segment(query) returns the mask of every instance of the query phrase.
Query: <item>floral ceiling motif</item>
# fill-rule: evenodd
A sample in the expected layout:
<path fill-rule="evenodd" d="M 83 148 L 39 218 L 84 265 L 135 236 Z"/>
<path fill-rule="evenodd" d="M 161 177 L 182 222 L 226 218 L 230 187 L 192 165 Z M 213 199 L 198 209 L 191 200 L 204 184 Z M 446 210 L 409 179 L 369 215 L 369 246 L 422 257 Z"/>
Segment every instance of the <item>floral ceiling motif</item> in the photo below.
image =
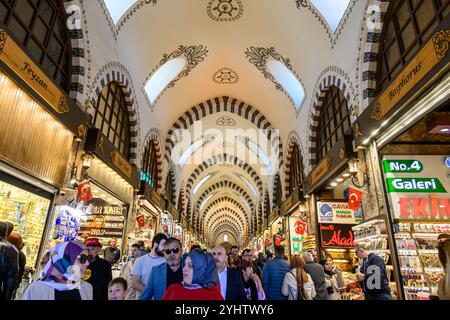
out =
<path fill-rule="evenodd" d="M 210 0 L 207 7 L 207 12 L 209 17 L 213 20 L 219 22 L 226 22 L 235 21 L 242 17 L 244 11 L 243 6 L 241 0 Z"/>
<path fill-rule="evenodd" d="M 214 74 L 213 79 L 214 82 L 220 84 L 234 84 L 238 82 L 239 81 L 239 77 L 237 73 L 231 69 L 230 68 L 224 67 L 219 70 Z"/>

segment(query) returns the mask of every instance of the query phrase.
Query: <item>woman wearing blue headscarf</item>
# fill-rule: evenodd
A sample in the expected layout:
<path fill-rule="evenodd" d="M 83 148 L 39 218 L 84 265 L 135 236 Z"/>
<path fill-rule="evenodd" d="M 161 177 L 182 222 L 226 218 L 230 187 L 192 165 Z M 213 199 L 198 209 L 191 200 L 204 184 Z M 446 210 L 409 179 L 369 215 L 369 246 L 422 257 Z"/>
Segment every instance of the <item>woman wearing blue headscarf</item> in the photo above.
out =
<path fill-rule="evenodd" d="M 179 284 L 174 284 L 169 287 L 161 300 L 223 300 L 220 290 L 218 276 L 214 259 L 211 254 L 198 251 L 192 251 L 183 257 L 183 282 Z"/>

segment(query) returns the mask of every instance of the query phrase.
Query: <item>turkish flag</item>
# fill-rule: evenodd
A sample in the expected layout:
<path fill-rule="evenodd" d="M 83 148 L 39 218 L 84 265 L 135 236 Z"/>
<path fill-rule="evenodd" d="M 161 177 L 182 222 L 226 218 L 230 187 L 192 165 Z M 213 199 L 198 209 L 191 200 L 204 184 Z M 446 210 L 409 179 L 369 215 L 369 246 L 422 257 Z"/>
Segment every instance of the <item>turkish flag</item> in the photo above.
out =
<path fill-rule="evenodd" d="M 350 188 L 349 187 L 348 204 L 350 209 L 354 211 L 357 211 L 361 202 L 362 198 L 362 193 L 361 191 Z"/>
<path fill-rule="evenodd" d="M 78 185 L 77 190 L 78 195 L 80 199 L 80 201 L 82 201 L 86 203 L 92 201 L 93 197 L 92 190 L 91 191 L 90 181 L 86 181 Z"/>
<path fill-rule="evenodd" d="M 298 219 L 295 223 L 294 228 L 295 226 L 295 233 L 298 235 L 305 235 L 305 233 L 307 225 L 305 222 L 300 219 Z"/>
<path fill-rule="evenodd" d="M 136 217 L 136 218 L 138 225 L 139 228 L 143 228 L 145 225 L 145 218 L 143 214 L 140 215 Z"/>

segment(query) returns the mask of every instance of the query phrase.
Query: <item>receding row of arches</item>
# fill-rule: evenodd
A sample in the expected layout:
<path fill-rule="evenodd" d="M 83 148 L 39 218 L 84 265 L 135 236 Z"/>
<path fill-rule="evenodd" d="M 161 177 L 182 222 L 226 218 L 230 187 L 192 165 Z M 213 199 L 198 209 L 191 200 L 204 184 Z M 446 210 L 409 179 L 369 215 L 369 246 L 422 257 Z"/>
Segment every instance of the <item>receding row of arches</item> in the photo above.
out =
<path fill-rule="evenodd" d="M 352 134 L 352 120 L 354 116 L 345 81 L 325 80 L 312 107 L 309 141 L 302 140 L 295 134 L 289 136 L 284 159 L 281 141 L 276 148 L 281 159 L 279 166 L 271 179 L 265 182 L 246 161 L 232 161 L 237 170 L 249 175 L 258 192 L 257 201 L 242 188 L 236 190 L 244 196 L 244 200 L 231 197 L 246 218 L 230 229 L 241 232 L 248 226 L 248 234 L 254 233 L 272 211 L 280 208 L 283 200 L 293 193 L 304 191 L 305 175 L 314 165 L 318 164 L 344 135 Z M 122 155 L 141 169 L 141 180 L 145 180 L 151 188 L 163 194 L 188 220 L 197 231 L 205 231 L 208 223 L 206 216 L 211 209 L 211 205 L 206 205 L 204 210 L 199 210 L 199 203 L 194 203 L 192 191 L 207 166 L 201 164 L 191 172 L 186 184 L 177 182 L 179 172 L 170 168 L 163 179 L 163 149 L 165 153 L 165 160 L 169 163 L 173 144 L 169 132 L 164 147 L 161 137 L 153 131 L 139 146 L 137 139 L 138 118 L 136 102 L 131 96 L 129 85 L 118 74 L 101 81 L 102 86 L 93 100 L 92 124 L 101 131 Z M 23 1 L 1 1 L 0 20 L 14 38 L 53 81 L 69 95 L 76 84 L 73 80 L 74 68 L 72 58 L 80 53 L 72 45 L 72 35 L 65 24 L 68 18 L 63 1 L 27 1 L 27 6 L 23 7 Z M 365 94 L 372 96 L 386 88 L 430 39 L 437 26 L 449 15 L 449 0 L 435 0 L 423 1 L 401 0 L 399 1 L 382 1 L 388 5 L 386 14 L 382 16 L 383 28 L 377 43 L 379 47 L 378 52 L 368 53 L 365 58 L 373 64 L 370 72 L 364 72 L 362 78 L 375 84 L 375 92 Z M 252 119 L 258 128 L 267 129 L 271 127 L 269 120 L 255 108 L 234 99 L 221 97 L 199 105 L 184 114 L 188 119 L 188 123 L 182 115 L 175 124 L 186 126 L 202 116 L 206 116 L 217 111 L 228 111 Z M 216 190 L 212 187 L 201 194 L 203 200 Z M 210 235 L 217 234 L 221 223 L 216 223 L 213 230 L 207 230 Z M 223 198 L 219 194 L 209 200 L 209 204 Z M 246 209 L 246 202 L 251 209 Z"/>

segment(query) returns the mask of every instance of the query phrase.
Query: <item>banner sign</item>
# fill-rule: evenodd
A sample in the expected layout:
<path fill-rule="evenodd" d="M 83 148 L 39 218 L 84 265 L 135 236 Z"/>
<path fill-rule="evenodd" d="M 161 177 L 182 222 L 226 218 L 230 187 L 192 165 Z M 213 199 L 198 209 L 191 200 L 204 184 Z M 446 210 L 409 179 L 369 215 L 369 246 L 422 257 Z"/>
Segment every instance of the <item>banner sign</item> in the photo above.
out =
<path fill-rule="evenodd" d="M 318 217 L 319 223 L 347 224 L 358 224 L 363 222 L 363 218 L 361 205 L 357 211 L 350 209 L 348 202 L 338 202 L 318 201 L 317 204 Z"/>
<path fill-rule="evenodd" d="M 354 236 L 352 229 L 352 225 L 344 224 L 321 224 L 320 227 L 322 243 L 322 247 L 355 247 Z"/>
<path fill-rule="evenodd" d="M 450 189 L 450 185 L 448 177 L 450 174 L 450 169 L 447 164 L 447 155 L 438 156 L 434 155 L 401 155 L 397 156 L 385 156 L 383 159 L 383 166 L 386 186 L 394 217 L 398 219 L 409 220 L 450 220 L 450 198 L 448 192 Z"/>
<path fill-rule="evenodd" d="M 302 246 L 305 236 L 307 236 L 307 223 L 297 217 L 291 216 L 289 219 L 290 242 L 291 246 L 291 254 L 293 255 L 302 253 Z"/>

